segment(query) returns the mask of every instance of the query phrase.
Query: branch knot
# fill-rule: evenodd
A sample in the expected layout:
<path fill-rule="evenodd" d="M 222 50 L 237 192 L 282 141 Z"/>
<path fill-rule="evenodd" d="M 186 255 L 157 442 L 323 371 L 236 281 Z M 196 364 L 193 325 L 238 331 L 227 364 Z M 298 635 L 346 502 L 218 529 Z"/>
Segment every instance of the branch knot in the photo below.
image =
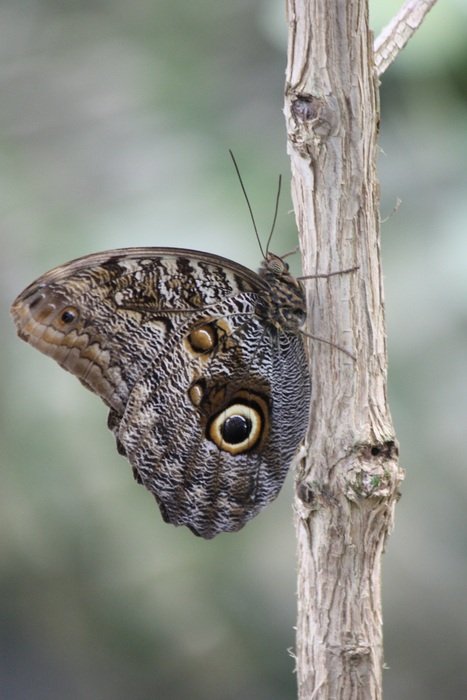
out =
<path fill-rule="evenodd" d="M 290 114 L 289 137 L 303 155 L 307 153 L 310 147 L 316 146 L 325 141 L 333 134 L 337 133 L 338 117 L 339 112 L 337 101 L 333 96 L 320 97 L 305 93 L 298 94 L 292 93 L 290 99 Z"/>

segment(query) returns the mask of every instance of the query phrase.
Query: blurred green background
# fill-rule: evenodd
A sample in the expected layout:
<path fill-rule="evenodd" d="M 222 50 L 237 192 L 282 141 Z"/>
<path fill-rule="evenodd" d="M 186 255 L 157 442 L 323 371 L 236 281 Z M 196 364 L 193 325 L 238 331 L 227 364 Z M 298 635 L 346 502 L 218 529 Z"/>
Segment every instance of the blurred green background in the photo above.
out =
<path fill-rule="evenodd" d="M 1 405 L 0 574 L 1 626 L 0 697 L 12 700 L 104 699 L 283 700 L 296 697 L 293 670 L 295 567 L 290 478 L 279 499 L 240 533 L 205 542 L 163 523 L 150 495 L 134 483 L 128 463 L 117 455 L 103 404 L 47 358 L 17 340 L 7 309 L 15 295 L 39 274 L 71 258 L 102 249 L 134 245 L 170 245 L 207 249 L 256 268 L 260 256 L 227 149 L 235 151 L 262 231 L 270 225 L 278 172 L 287 176 L 273 249 L 280 253 L 295 247 L 297 238 L 290 204 L 282 104 L 286 39 L 283 1 L 189 2 L 178 0 L 12 0 L 0 3 L 1 273 Z M 390 399 L 407 475 L 384 562 L 385 699 L 464 698 L 467 685 L 466 563 L 467 267 L 467 5 L 465 0 L 444 0 L 430 13 L 422 29 L 383 78 L 380 173 L 382 189 L 383 247 L 390 357 Z M 373 3 L 372 24 L 377 31 L 390 18 L 398 2 Z"/>

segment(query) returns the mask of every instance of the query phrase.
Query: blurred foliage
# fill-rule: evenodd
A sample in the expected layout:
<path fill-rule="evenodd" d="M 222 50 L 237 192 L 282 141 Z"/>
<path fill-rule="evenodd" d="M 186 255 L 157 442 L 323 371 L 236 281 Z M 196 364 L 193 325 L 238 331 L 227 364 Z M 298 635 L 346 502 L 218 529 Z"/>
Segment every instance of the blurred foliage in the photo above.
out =
<path fill-rule="evenodd" d="M 293 647 L 295 569 L 290 480 L 277 502 L 240 533 L 204 543 L 186 531 L 164 525 L 150 496 L 134 484 L 128 464 L 117 455 L 105 422 L 105 407 L 52 362 L 18 341 L 7 312 L 12 299 L 27 283 L 52 266 L 95 250 L 130 245 L 172 245 L 207 249 L 255 267 L 260 255 L 226 149 L 235 150 L 262 231 L 267 232 L 272 214 L 277 172 L 288 173 L 282 107 L 286 30 L 282 2 L 188 3 L 177 0 L 92 0 L 11 0 L 0 5 L 2 270 L 1 320 L 2 346 L 0 540 L 1 641 L 0 696 L 9 699 L 108 698 L 114 700 L 161 698 L 284 700 L 295 696 L 293 662 L 286 650 Z M 407 476 L 384 563 L 386 700 L 463 698 L 467 687 L 465 604 L 466 559 L 465 504 L 467 223 L 467 56 L 465 0 L 444 0 L 433 9 L 422 28 L 382 80 L 381 182 L 382 186 L 383 247 L 390 354 L 390 396 Z M 289 194 L 282 201 L 274 248 L 280 253 L 297 245 Z M 372 3 L 374 28 L 382 27 L 400 3 Z"/>

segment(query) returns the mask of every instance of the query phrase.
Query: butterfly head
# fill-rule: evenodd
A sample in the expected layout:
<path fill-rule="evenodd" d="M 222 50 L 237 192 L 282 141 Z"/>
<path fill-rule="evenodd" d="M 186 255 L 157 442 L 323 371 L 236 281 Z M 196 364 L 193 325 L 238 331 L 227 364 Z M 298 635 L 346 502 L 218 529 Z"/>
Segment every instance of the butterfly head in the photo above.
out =
<path fill-rule="evenodd" d="M 283 258 L 268 252 L 259 270 L 259 276 L 268 284 L 268 292 L 263 314 L 267 315 L 267 320 L 279 330 L 288 331 L 298 333 L 305 322 L 306 314 L 306 305 L 304 289 L 302 283 L 291 274 L 288 265 Z"/>

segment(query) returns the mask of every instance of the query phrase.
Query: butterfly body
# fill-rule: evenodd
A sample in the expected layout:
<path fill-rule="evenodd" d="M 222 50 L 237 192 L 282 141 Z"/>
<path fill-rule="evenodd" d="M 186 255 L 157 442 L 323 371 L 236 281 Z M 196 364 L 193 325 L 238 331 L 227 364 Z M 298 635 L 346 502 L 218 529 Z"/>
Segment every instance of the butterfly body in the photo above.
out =
<path fill-rule="evenodd" d="M 116 437 L 118 451 L 129 459 L 136 479 L 155 495 L 165 521 L 188 527 L 196 534 L 209 539 L 220 532 L 238 530 L 263 507 L 278 495 L 289 466 L 307 428 L 311 388 L 304 345 L 300 330 L 305 317 L 304 290 L 281 259 L 268 254 L 258 273 L 218 256 L 182 249 L 158 248 L 128 248 L 86 256 L 46 273 L 21 293 L 11 307 L 19 336 L 77 376 L 85 386 L 101 397 L 110 409 L 108 425 Z"/>

